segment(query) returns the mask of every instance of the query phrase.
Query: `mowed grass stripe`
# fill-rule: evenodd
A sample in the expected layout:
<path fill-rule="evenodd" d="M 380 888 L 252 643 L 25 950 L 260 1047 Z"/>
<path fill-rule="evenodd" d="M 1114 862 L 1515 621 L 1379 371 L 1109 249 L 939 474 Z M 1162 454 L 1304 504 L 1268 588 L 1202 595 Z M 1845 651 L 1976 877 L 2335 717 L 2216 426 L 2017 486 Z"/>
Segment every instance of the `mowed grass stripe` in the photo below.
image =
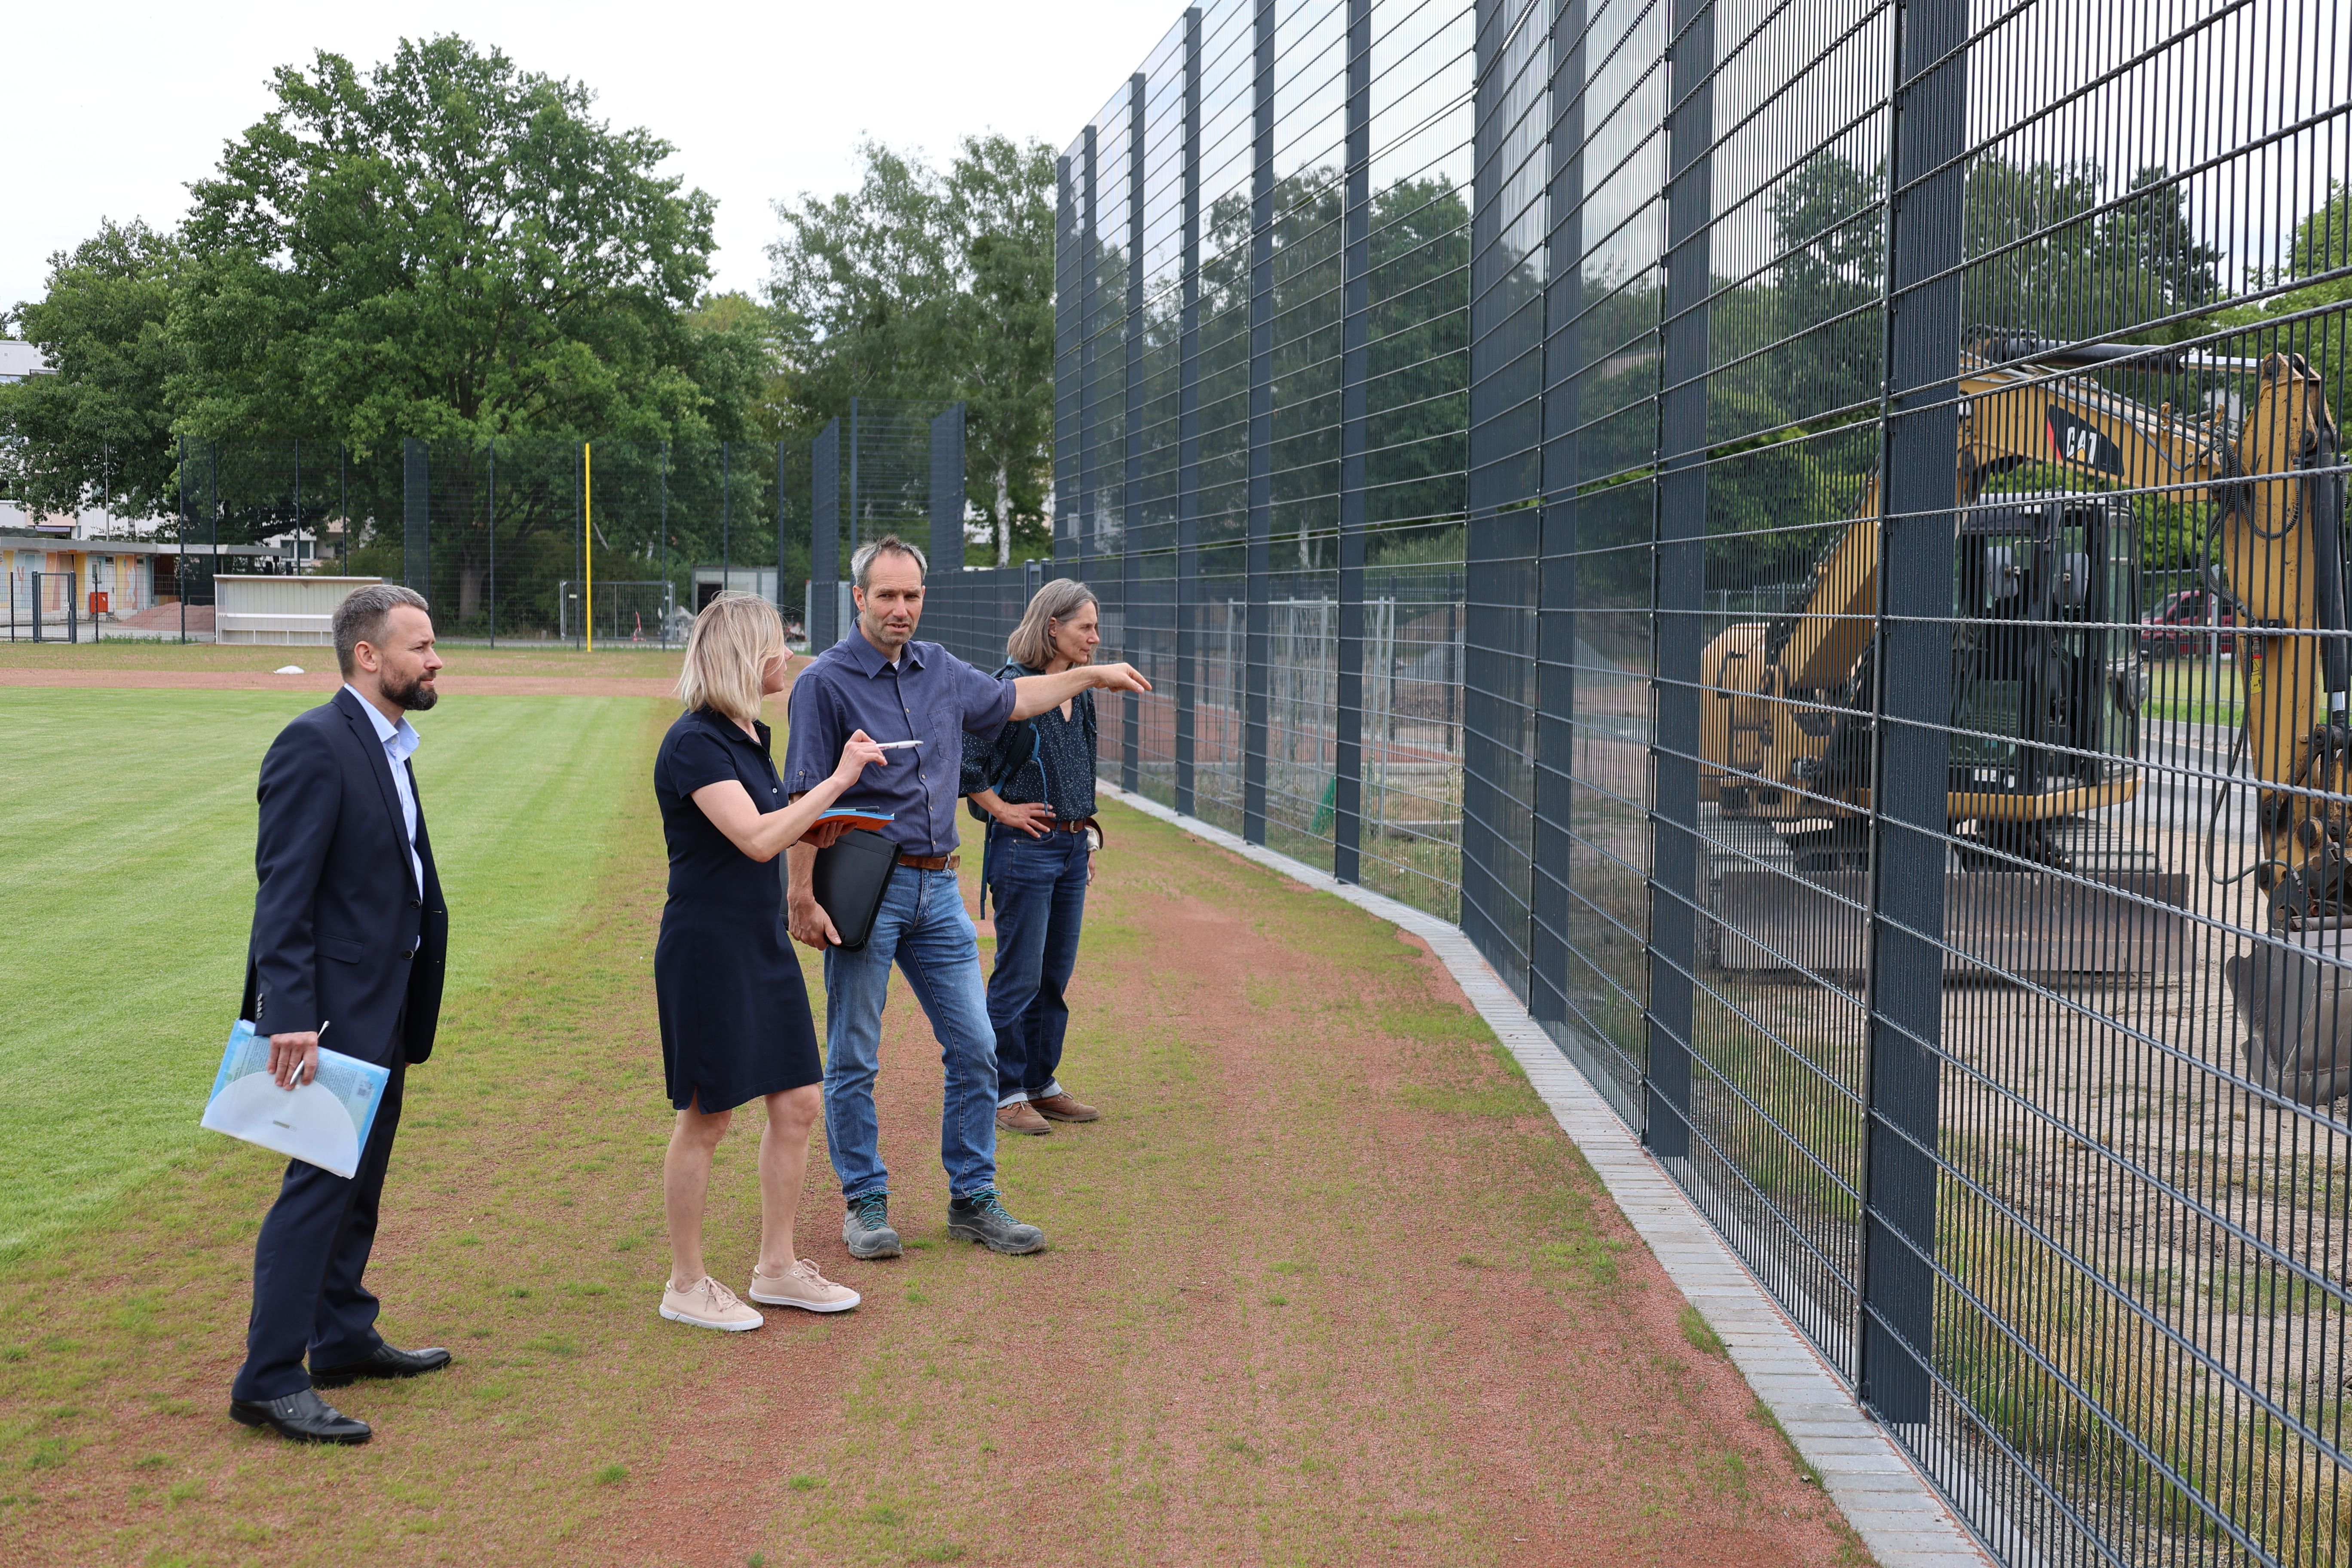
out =
<path fill-rule="evenodd" d="M 205 1140 L 195 1121 L 238 997 L 254 894 L 254 791 L 260 758 L 279 728 L 315 699 L 261 694 L 15 689 L 0 696 L 0 906 L 9 915 L 0 932 L 0 1257 L 4 1259 L 100 1209 Z M 642 729 L 660 704 L 641 698 L 455 698 L 419 718 L 425 742 L 415 761 L 442 878 L 459 931 L 448 980 L 453 994 L 480 986 L 495 965 L 547 939 L 593 900 L 621 812 L 645 808 Z"/>

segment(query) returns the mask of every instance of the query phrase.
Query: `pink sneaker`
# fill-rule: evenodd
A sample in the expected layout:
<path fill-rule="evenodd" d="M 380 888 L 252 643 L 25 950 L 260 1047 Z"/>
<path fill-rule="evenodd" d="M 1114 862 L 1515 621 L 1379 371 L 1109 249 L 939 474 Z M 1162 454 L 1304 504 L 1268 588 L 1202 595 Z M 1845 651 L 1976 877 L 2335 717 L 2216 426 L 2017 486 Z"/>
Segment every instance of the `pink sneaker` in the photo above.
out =
<path fill-rule="evenodd" d="M 822 1313 L 843 1311 L 858 1306 L 863 1299 L 857 1291 L 824 1279 L 813 1260 L 801 1258 L 782 1276 L 769 1275 L 755 1266 L 749 1291 L 752 1300 L 767 1305 L 788 1306 Z"/>
<path fill-rule="evenodd" d="M 764 1321 L 762 1315 L 743 1304 L 730 1289 L 708 1276 L 684 1290 L 666 1287 L 659 1314 L 667 1321 L 727 1331 L 744 1331 L 760 1328 Z"/>

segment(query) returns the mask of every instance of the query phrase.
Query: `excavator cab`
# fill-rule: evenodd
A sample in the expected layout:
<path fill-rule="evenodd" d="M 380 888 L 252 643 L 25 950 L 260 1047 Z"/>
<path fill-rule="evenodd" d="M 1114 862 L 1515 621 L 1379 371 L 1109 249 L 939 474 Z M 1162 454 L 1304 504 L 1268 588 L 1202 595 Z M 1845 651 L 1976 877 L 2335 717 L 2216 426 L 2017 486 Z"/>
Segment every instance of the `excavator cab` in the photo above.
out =
<path fill-rule="evenodd" d="M 2054 795 L 2103 794 L 2135 775 L 2140 713 L 2147 685 L 2138 639 L 2138 533 L 2127 500 L 2093 491 L 1996 494 L 1961 510 L 1958 525 L 1950 784 L 1957 835 L 1985 846 L 1985 868 L 2067 863 L 2053 816 L 2040 806 Z"/>

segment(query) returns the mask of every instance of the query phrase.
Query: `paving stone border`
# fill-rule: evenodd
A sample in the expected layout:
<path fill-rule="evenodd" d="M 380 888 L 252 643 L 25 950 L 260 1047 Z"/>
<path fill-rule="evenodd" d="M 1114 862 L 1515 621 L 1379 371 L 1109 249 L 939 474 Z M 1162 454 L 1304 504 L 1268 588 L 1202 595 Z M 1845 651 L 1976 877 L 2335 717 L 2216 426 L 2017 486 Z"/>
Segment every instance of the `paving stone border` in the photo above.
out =
<path fill-rule="evenodd" d="M 1990 1568 L 1992 1560 L 1922 1474 L 1855 1402 L 1852 1393 L 1573 1063 L 1556 1047 L 1458 928 L 1387 897 L 1362 889 L 1113 784 L 1098 780 L 1103 795 L 1319 890 L 1331 893 L 1423 939 L 1520 1065 L 1547 1107 L 1596 1171 L 1612 1197 L 1675 1284 L 1717 1331 L 1753 1393 L 1769 1408 L 1877 1563 L 1887 1568 Z"/>

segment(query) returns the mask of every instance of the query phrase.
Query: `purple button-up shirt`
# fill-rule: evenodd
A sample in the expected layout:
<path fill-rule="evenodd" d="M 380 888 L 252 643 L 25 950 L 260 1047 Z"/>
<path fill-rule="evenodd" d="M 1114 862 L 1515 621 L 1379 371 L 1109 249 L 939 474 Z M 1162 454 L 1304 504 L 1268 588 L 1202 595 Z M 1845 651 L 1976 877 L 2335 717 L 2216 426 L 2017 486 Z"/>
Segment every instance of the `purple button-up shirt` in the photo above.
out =
<path fill-rule="evenodd" d="M 784 788 L 793 795 L 812 789 L 834 773 L 849 734 L 860 728 L 877 742 L 918 739 L 920 746 L 888 752 L 887 767 L 869 766 L 835 805 L 893 815 L 886 834 L 906 854 L 943 855 L 957 848 L 956 805 L 959 798 L 963 733 L 992 738 L 1009 720 L 1016 699 L 1013 681 L 997 679 L 951 655 L 938 644 L 910 640 L 895 667 L 856 628 L 799 674 L 790 695 Z"/>

